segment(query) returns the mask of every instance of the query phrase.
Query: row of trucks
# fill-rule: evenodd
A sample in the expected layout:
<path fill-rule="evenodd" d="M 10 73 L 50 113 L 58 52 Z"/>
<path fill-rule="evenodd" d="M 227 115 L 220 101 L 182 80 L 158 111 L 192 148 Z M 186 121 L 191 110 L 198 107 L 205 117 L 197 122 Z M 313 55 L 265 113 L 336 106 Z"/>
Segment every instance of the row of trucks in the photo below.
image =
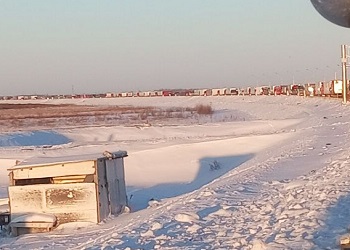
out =
<path fill-rule="evenodd" d="M 300 84 L 282 85 L 268 86 L 250 87 L 244 88 L 220 88 L 204 89 L 182 90 L 170 90 L 139 92 L 134 93 L 132 92 L 127 92 L 119 94 L 108 93 L 106 97 L 132 97 L 136 96 L 140 97 L 157 96 L 215 96 L 238 95 L 288 95 L 311 96 L 320 96 L 341 97 L 342 93 L 342 80 L 331 80 L 333 81 L 325 82 L 314 83 Z"/>
<path fill-rule="evenodd" d="M 263 86 L 255 88 L 255 95 L 290 95 L 309 96 L 313 96 L 336 97 L 342 97 L 342 89 L 343 85 L 341 80 L 332 80 L 328 82 L 309 83 L 302 85 L 303 84 L 282 85 L 278 85 L 270 87 L 271 86 Z"/>

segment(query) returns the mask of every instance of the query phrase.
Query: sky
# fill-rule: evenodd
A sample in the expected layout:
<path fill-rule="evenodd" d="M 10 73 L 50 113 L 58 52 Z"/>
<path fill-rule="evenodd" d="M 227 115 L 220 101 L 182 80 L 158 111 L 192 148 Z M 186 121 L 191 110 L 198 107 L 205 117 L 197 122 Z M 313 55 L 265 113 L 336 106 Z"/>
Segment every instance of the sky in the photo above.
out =
<path fill-rule="evenodd" d="M 319 15 L 309 0 L 191 0 L 105 1 L 75 0 L 46 1 L 42 0 L 25 1 L 13 0 L 0 0 L 0 95 L 41 94 L 79 94 L 183 88 L 245 87 L 251 86 L 314 82 L 334 79 L 336 73 L 340 79 L 340 44 L 350 44 L 350 33 L 348 29 L 332 24 Z"/>

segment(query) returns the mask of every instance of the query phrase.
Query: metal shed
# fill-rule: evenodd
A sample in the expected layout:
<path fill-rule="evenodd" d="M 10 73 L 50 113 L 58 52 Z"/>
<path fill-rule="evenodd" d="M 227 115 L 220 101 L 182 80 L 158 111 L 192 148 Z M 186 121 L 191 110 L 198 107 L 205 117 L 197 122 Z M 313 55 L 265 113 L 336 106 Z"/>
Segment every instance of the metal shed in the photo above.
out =
<path fill-rule="evenodd" d="M 117 215 L 121 213 L 127 205 L 127 201 L 123 158 L 127 156 L 127 151 L 120 151 L 113 153 L 105 151 L 103 155 L 85 155 L 54 158 L 37 158 L 17 165 L 9 169 L 10 184 L 8 189 L 11 221 L 28 214 L 35 213 L 50 214 L 56 216 L 57 220 L 57 225 L 69 222 L 82 221 L 86 221 L 98 223 L 106 218 L 110 215 Z"/>

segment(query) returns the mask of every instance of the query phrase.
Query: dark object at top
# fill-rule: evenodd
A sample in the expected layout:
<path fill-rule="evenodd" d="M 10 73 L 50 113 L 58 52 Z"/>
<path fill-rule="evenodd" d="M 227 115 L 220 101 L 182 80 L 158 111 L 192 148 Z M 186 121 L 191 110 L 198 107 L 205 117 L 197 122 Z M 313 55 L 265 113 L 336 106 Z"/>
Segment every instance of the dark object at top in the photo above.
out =
<path fill-rule="evenodd" d="M 311 0 L 312 3 L 318 12 L 325 18 L 335 24 L 345 27 L 349 28 L 350 26 L 350 0 Z"/>
<path fill-rule="evenodd" d="M 113 159 L 126 157 L 128 156 L 126 151 L 120 151 L 122 150 L 115 152 L 104 151 L 103 153 L 103 157 L 104 156 L 109 159 Z"/>

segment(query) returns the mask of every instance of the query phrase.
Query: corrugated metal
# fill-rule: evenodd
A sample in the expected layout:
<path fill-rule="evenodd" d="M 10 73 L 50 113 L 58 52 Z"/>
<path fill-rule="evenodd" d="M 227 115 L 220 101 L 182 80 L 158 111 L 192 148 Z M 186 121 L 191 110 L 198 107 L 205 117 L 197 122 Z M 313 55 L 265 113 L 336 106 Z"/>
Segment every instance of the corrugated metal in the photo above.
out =
<path fill-rule="evenodd" d="M 98 206 L 99 221 L 101 221 L 107 218 L 110 214 L 110 207 L 108 195 L 108 188 L 106 172 L 105 160 L 98 160 L 97 163 L 97 179 L 98 185 L 96 186 L 98 190 L 97 194 Z"/>
<path fill-rule="evenodd" d="M 127 205 L 126 202 L 125 180 L 124 177 L 123 163 L 122 159 L 116 159 L 112 160 L 106 160 L 106 173 L 108 185 L 109 198 L 110 204 L 111 214 L 116 215 L 120 213 L 125 205 Z"/>

